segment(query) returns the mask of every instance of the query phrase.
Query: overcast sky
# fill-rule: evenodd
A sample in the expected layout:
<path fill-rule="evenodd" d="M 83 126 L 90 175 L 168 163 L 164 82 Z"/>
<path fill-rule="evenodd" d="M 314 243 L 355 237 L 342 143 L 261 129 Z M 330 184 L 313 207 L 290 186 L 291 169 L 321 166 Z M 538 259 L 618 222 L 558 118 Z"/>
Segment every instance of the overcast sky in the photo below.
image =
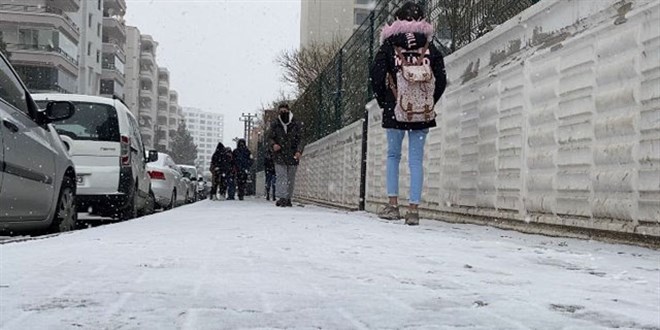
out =
<path fill-rule="evenodd" d="M 158 43 L 157 57 L 158 65 L 167 67 L 171 74 L 171 87 L 179 92 L 179 104 L 225 114 L 224 144 L 229 143 L 235 136 L 243 137 L 243 123 L 238 120 L 242 113 L 254 113 L 277 98 L 281 90 L 289 91 L 290 87 L 280 81 L 281 71 L 273 59 L 283 50 L 298 48 L 300 37 L 300 0 L 127 0 L 127 24 L 138 27 L 142 34 L 151 34 Z"/>

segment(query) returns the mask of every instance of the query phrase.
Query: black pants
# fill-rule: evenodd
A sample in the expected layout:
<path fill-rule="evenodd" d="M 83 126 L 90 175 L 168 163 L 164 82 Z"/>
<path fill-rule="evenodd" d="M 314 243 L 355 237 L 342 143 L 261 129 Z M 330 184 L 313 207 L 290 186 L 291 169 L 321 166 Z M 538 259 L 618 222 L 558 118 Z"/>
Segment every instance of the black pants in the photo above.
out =
<path fill-rule="evenodd" d="M 220 195 L 225 196 L 225 195 L 227 191 L 227 183 L 226 176 L 224 173 L 220 172 L 214 172 L 212 175 L 212 185 L 211 189 L 210 196 L 215 196 L 219 191 Z"/>
<path fill-rule="evenodd" d="M 239 170 L 236 176 L 238 195 L 239 199 L 242 199 L 245 195 L 246 186 L 248 175 L 246 171 L 247 170 Z"/>

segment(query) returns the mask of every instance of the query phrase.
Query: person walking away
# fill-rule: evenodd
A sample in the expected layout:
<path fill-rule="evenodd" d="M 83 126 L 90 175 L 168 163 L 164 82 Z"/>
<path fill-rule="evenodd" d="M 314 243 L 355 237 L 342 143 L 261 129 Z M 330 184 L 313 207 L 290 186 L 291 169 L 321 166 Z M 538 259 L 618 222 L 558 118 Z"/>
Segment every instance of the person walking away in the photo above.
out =
<path fill-rule="evenodd" d="M 210 196 L 209 196 L 211 200 L 216 200 L 219 186 L 223 183 L 222 169 L 225 164 L 225 148 L 223 144 L 219 142 L 216 147 L 215 153 L 213 153 L 210 167 L 210 171 L 212 175 L 211 181 L 212 185 L 211 187 Z M 220 188 L 220 189 L 222 193 L 222 188 Z"/>
<path fill-rule="evenodd" d="M 273 153 L 271 149 L 266 149 L 264 157 L 265 178 L 265 182 L 266 200 L 270 201 L 271 192 L 272 187 L 272 192 L 273 200 L 277 199 L 276 198 L 276 188 L 275 190 L 276 180 L 275 165 L 273 159 Z"/>
<path fill-rule="evenodd" d="M 235 200 L 236 190 L 236 164 L 233 155 L 232 149 L 229 147 L 225 148 L 226 154 L 225 154 L 227 161 L 226 171 L 224 175 L 226 185 L 227 189 L 227 195 L 226 200 Z"/>
<path fill-rule="evenodd" d="M 446 85 L 446 77 L 443 58 L 440 52 L 432 43 L 434 27 L 426 21 L 422 7 L 413 2 L 406 2 L 395 14 L 396 21 L 382 29 L 380 38 L 381 44 L 370 72 L 373 89 L 379 106 L 383 109 L 382 126 L 386 131 L 387 142 L 388 146 L 386 168 L 387 193 L 389 198 L 388 204 L 379 212 L 379 217 L 390 220 L 397 220 L 401 218 L 398 203 L 399 185 L 399 169 L 402 142 L 406 132 L 408 132 L 409 153 L 410 185 L 409 207 L 404 222 L 409 225 L 419 225 L 418 206 L 420 202 L 423 184 L 423 170 L 424 146 L 429 129 L 436 126 L 434 107 L 444 92 Z"/>
<path fill-rule="evenodd" d="M 272 149 L 276 175 L 277 176 L 276 191 L 278 200 L 275 205 L 282 207 L 292 207 L 291 201 L 294 188 L 296 171 L 302 154 L 301 131 L 301 127 L 291 113 L 288 104 L 283 104 L 278 107 L 279 115 L 272 123 L 269 132 L 269 139 Z"/>
<path fill-rule="evenodd" d="M 233 158 L 235 162 L 236 166 L 236 182 L 238 190 L 238 196 L 239 200 L 244 200 L 245 193 L 248 176 L 250 175 L 253 162 L 252 156 L 250 151 L 248 148 L 244 139 L 239 139 L 237 142 L 237 148 L 233 152 Z"/>

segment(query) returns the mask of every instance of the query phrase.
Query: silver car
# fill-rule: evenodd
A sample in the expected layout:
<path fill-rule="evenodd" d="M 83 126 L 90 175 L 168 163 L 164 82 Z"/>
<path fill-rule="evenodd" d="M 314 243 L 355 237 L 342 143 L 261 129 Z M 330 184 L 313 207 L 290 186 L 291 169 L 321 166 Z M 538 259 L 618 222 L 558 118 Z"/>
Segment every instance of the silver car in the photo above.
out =
<path fill-rule="evenodd" d="M 75 109 L 73 104 L 65 101 L 49 102 L 45 110 L 40 111 L 22 82 L 5 57 L 0 53 L 0 231 L 10 232 L 47 229 L 52 232 L 66 231 L 75 229 L 77 218 L 75 201 L 76 189 L 76 179 L 75 168 L 65 147 L 56 131 L 50 123 L 69 118 L 74 114 Z"/>

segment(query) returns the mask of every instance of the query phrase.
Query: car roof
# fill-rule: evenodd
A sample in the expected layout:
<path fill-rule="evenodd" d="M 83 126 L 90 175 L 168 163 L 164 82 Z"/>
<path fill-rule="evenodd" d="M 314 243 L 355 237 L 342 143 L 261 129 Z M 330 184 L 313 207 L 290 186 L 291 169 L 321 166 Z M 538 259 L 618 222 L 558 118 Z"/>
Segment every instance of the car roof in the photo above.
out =
<path fill-rule="evenodd" d="M 31 94 L 33 99 L 36 101 L 63 101 L 82 102 L 86 102 L 104 104 L 114 106 L 116 106 L 116 102 L 114 99 L 105 97 L 77 94 L 50 94 L 44 93 L 42 94 Z"/>
<path fill-rule="evenodd" d="M 195 169 L 196 169 L 196 167 L 191 165 L 178 165 L 181 166 L 182 168 Z"/>

